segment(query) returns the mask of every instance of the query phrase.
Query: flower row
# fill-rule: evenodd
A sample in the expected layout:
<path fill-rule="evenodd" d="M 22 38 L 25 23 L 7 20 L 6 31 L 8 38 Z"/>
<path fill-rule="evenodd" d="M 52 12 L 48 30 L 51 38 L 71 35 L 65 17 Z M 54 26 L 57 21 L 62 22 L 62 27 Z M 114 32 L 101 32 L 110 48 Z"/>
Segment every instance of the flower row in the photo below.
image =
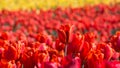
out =
<path fill-rule="evenodd" d="M 93 32 L 98 35 L 99 39 L 98 40 L 102 41 L 106 41 L 106 39 L 109 39 L 109 35 L 110 37 L 113 33 L 114 35 L 116 31 L 120 30 L 120 5 L 109 6 L 105 5 L 99 5 L 95 6 L 88 6 L 81 8 L 70 8 L 72 9 L 65 8 L 67 9 L 58 8 L 54 10 L 50 10 L 46 11 L 41 10 L 23 11 L 12 11 L 4 10 L 0 11 L 0 31 L 6 31 L 13 35 L 13 37 L 15 33 L 15 37 L 18 37 L 20 32 L 26 36 L 32 35 L 33 36 L 37 33 L 41 32 L 42 33 L 50 34 L 56 36 L 57 36 L 56 32 L 55 30 L 59 28 L 61 24 L 73 24 L 75 26 L 74 31 L 77 31 L 82 33 L 83 34 L 89 31 L 89 32 Z M 10 40 L 15 40 L 15 38 L 10 38 Z"/>
<path fill-rule="evenodd" d="M 33 0 L 35 1 L 31 0 L 0 0 L 0 10 L 5 9 L 11 10 L 15 10 L 24 9 L 22 10 L 27 9 L 46 9 L 44 10 L 48 9 L 53 8 L 53 9 L 57 7 L 64 7 L 62 8 L 69 7 L 80 7 L 86 5 L 93 5 L 102 3 L 103 4 L 111 4 L 112 2 L 112 4 L 116 3 L 120 3 L 120 0 Z"/>

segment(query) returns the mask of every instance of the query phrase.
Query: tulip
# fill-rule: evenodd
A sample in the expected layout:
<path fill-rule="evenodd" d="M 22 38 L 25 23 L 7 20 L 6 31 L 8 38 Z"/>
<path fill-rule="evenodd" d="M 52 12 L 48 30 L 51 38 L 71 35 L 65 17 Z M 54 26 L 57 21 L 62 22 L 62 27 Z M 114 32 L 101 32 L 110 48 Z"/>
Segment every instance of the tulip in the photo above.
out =
<path fill-rule="evenodd" d="M 114 60 L 106 62 L 106 68 L 120 68 L 120 61 Z"/>
<path fill-rule="evenodd" d="M 118 32 L 113 36 L 112 36 L 111 40 L 112 46 L 118 53 L 120 50 L 120 32 Z"/>
<path fill-rule="evenodd" d="M 16 60 L 18 58 L 18 54 L 16 48 L 15 47 L 11 45 L 12 46 L 7 46 L 4 51 L 2 57 L 2 59 L 4 59 L 8 61 L 12 60 Z"/>
<path fill-rule="evenodd" d="M 58 68 L 57 64 L 56 63 L 48 62 L 44 62 L 41 66 L 41 68 Z"/>
<path fill-rule="evenodd" d="M 69 42 L 68 46 L 67 50 L 68 49 L 67 53 L 69 54 L 74 53 L 72 54 L 77 53 L 79 53 L 82 49 L 84 42 L 84 36 L 83 36 L 78 33 L 79 34 L 74 34 L 72 37 L 71 42 Z"/>
<path fill-rule="evenodd" d="M 100 51 L 101 49 L 101 51 L 104 55 L 104 59 L 106 60 L 110 60 L 113 55 L 113 50 L 110 46 L 109 44 L 101 43 L 100 45 L 99 43 L 97 47 Z"/>
<path fill-rule="evenodd" d="M 81 68 L 81 61 L 79 57 L 72 58 L 72 57 L 73 56 L 70 55 L 66 56 L 66 57 L 62 59 L 62 68 Z"/>
<path fill-rule="evenodd" d="M 103 58 L 104 60 L 104 54 L 98 50 L 94 50 L 90 51 L 86 58 L 85 65 L 84 63 L 84 68 L 105 68 L 104 62 Z"/>
<path fill-rule="evenodd" d="M 59 30 L 58 28 L 58 34 L 59 40 L 63 43 L 68 43 L 69 42 L 72 30 L 72 26 L 68 25 L 64 25 L 63 27 L 63 24 L 60 28 Z"/>
<path fill-rule="evenodd" d="M 65 57 L 67 54 L 67 49 L 69 41 L 71 36 L 72 28 L 70 25 L 64 25 L 63 27 L 62 25 L 58 31 L 58 36 L 60 41 L 65 44 L 65 50 L 64 48 L 65 52 Z"/>

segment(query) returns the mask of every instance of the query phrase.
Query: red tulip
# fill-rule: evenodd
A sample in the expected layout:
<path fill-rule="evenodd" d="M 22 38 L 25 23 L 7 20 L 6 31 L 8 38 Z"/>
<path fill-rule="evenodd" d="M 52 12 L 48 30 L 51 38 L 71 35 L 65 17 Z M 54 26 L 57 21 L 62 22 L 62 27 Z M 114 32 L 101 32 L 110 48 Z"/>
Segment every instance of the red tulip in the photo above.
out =
<path fill-rule="evenodd" d="M 62 68 L 81 68 L 81 61 L 79 57 L 72 58 L 72 56 L 68 55 L 70 56 L 66 56 L 66 57 L 62 59 L 61 65 L 62 63 Z"/>
<path fill-rule="evenodd" d="M 120 68 L 120 61 L 114 60 L 106 62 L 106 68 Z"/>
<path fill-rule="evenodd" d="M 20 60 L 22 64 L 23 67 L 26 68 L 33 68 L 35 66 L 35 62 L 33 61 L 33 57 L 26 54 L 22 54 L 21 60 Z"/>
<path fill-rule="evenodd" d="M 71 39 L 71 40 L 68 45 L 67 50 L 68 48 L 67 52 L 68 54 L 72 54 L 77 53 L 81 51 L 84 43 L 84 36 L 83 36 L 78 33 L 79 34 L 74 34 Z"/>
<path fill-rule="evenodd" d="M 11 46 L 6 46 L 4 51 L 3 54 L 2 58 L 8 61 L 12 60 L 16 60 L 18 58 L 18 54 L 16 48 L 14 46 L 10 45 Z"/>
<path fill-rule="evenodd" d="M 36 40 L 40 42 L 41 43 L 45 43 L 46 41 L 46 36 L 42 34 L 38 34 L 36 38 Z"/>
<path fill-rule="evenodd" d="M 55 43 L 55 48 L 59 51 L 61 51 L 65 49 L 65 44 L 61 43 L 60 40 L 56 40 Z"/>
<path fill-rule="evenodd" d="M 104 55 L 104 59 L 106 60 L 110 60 L 113 55 L 113 50 L 110 46 L 109 44 L 101 43 L 102 44 L 98 44 L 97 47 L 100 51 L 101 49 L 101 51 Z"/>
<path fill-rule="evenodd" d="M 113 55 L 111 59 L 115 60 L 119 59 L 120 55 L 118 51 L 117 53 L 114 49 L 113 51 Z"/>
<path fill-rule="evenodd" d="M 7 40 L 8 38 L 8 33 L 4 32 L 0 33 L 0 38 L 4 40 Z"/>
<path fill-rule="evenodd" d="M 104 60 L 104 54 L 99 51 L 100 50 L 93 50 L 89 52 L 86 58 L 85 64 L 85 68 L 105 68 L 104 62 L 103 58 Z"/>
<path fill-rule="evenodd" d="M 59 40 L 63 43 L 68 43 L 71 35 L 72 30 L 72 26 L 68 25 L 64 25 L 63 27 L 63 24 L 60 28 L 59 30 L 58 28 L 58 34 Z"/>
<path fill-rule="evenodd" d="M 88 42 L 84 42 L 83 45 L 83 47 L 80 53 L 80 55 L 82 62 L 84 62 L 88 54 L 91 49 L 91 48 Z"/>
<path fill-rule="evenodd" d="M 120 32 L 117 32 L 111 39 L 112 46 L 118 53 L 120 50 Z"/>
<path fill-rule="evenodd" d="M 90 43 L 91 42 L 95 42 L 96 36 L 94 33 L 90 32 L 89 32 L 85 34 L 85 40 Z"/>
<path fill-rule="evenodd" d="M 45 62 L 44 63 L 43 62 L 41 66 L 43 66 L 40 68 L 58 68 L 57 64 L 53 62 Z"/>

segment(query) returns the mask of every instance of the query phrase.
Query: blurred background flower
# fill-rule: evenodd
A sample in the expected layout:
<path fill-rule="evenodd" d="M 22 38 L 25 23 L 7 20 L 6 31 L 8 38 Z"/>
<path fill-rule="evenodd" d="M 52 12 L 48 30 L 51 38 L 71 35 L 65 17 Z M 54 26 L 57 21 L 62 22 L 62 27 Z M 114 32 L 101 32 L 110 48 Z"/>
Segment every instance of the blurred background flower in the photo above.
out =
<path fill-rule="evenodd" d="M 33 0 L 35 1 L 31 0 L 0 0 L 0 10 L 4 9 L 13 10 L 20 10 L 20 9 L 24 10 L 28 9 L 26 10 L 30 9 L 28 10 L 33 9 L 44 9 L 44 10 L 52 8 L 53 9 L 57 7 L 64 7 L 62 8 L 71 7 L 81 7 L 85 5 L 94 5 L 102 3 L 103 4 L 111 4 L 120 3 L 120 0 Z"/>

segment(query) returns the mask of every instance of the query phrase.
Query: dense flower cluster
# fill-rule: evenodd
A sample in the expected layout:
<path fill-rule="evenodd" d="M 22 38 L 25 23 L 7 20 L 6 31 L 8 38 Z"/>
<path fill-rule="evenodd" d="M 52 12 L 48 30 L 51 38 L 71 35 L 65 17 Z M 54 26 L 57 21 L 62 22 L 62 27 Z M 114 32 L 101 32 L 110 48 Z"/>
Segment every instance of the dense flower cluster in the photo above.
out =
<path fill-rule="evenodd" d="M 95 6 L 87 6 L 83 8 L 65 9 L 58 8 L 54 10 L 43 11 L 43 10 L 38 11 L 32 10 L 34 11 L 10 11 L 4 10 L 0 12 L 0 68 L 120 68 L 120 16 L 120 5 L 109 6 L 103 5 L 99 5 Z"/>

